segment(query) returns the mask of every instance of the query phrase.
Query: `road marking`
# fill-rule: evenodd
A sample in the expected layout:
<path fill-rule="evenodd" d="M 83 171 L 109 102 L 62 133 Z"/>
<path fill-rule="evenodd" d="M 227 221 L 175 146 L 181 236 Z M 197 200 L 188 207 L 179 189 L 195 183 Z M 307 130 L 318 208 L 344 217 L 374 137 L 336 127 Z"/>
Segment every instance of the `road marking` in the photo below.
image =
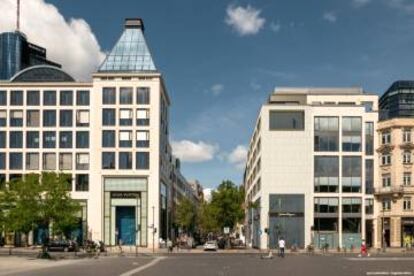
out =
<path fill-rule="evenodd" d="M 412 275 L 412 272 L 389 272 L 383 271 L 379 271 L 377 272 L 367 272 L 366 275 Z"/>
<path fill-rule="evenodd" d="M 156 264 L 160 261 L 166 258 L 167 257 L 157 257 L 149 263 L 131 270 L 124 273 L 119 276 L 131 276 L 144 270 L 155 265 Z"/>
<path fill-rule="evenodd" d="M 348 260 L 353 261 L 414 261 L 414 257 L 369 257 L 365 258 L 347 258 Z"/>

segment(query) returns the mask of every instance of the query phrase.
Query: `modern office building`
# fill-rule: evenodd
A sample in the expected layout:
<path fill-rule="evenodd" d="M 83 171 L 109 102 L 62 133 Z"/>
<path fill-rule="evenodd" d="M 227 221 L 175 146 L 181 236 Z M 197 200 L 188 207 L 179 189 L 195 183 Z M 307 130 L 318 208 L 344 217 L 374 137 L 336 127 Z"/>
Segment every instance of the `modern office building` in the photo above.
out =
<path fill-rule="evenodd" d="M 0 176 L 5 182 L 26 174 L 44 171 L 58 171 L 73 175 L 71 196 L 82 203 L 83 209 L 78 231 L 78 239 L 103 240 L 107 245 L 124 244 L 158 248 L 160 238 L 166 240 L 171 222 L 168 218 L 168 207 L 172 199 L 173 173 L 180 170 L 174 165 L 169 140 L 169 112 L 170 100 L 161 73 L 157 70 L 145 39 L 143 21 L 139 19 L 126 19 L 122 35 L 92 78 L 91 82 L 77 82 L 71 76 L 55 66 L 39 65 L 26 68 L 7 81 L 0 82 Z M 48 225 L 43 229 L 36 229 L 32 234 L 33 243 L 38 242 L 41 231 L 47 231 Z"/>
<path fill-rule="evenodd" d="M 35 65 L 48 65 L 61 68 L 61 65 L 47 59 L 46 54 L 46 49 L 37 45 L 28 42 L 26 35 L 18 31 L 13 32 L 0 33 L 0 80 L 7 80 L 9 79 L 22 70 Z"/>
<path fill-rule="evenodd" d="M 380 180 L 375 190 L 375 198 L 380 210 L 378 214 L 377 221 L 378 229 L 376 234 L 377 244 L 386 247 L 398 247 L 405 246 L 405 242 L 412 242 L 414 235 L 414 210 L 412 206 L 412 202 L 414 195 L 414 187 L 411 180 L 414 171 L 413 162 L 413 152 L 414 148 L 412 134 L 414 127 L 414 81 L 398 81 L 394 83 L 380 99 L 380 109 L 381 119 L 378 124 L 379 146 L 377 149 L 380 159 L 378 174 Z"/>
<path fill-rule="evenodd" d="M 378 96 L 366 93 L 361 88 L 278 88 L 270 96 L 268 102 L 261 107 L 250 142 L 244 178 L 244 184 L 246 192 L 246 237 L 248 245 L 263 249 L 276 247 L 277 240 L 283 236 L 288 246 L 304 247 L 313 243 L 318 249 L 326 244 L 331 248 L 344 248 L 359 247 L 362 239 L 366 239 L 369 245 L 373 245 L 374 218 L 373 189 L 376 178 L 375 170 L 377 162 L 377 135 L 375 131 L 378 118 Z"/>

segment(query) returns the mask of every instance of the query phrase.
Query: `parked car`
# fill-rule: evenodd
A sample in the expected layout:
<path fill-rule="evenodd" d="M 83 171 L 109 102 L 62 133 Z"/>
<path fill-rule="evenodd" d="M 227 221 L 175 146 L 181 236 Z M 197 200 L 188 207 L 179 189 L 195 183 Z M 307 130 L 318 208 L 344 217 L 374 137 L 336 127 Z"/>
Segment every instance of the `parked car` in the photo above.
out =
<path fill-rule="evenodd" d="M 72 252 L 77 251 L 78 247 L 76 242 L 69 240 L 53 240 L 48 243 L 47 248 L 48 251 L 55 251 Z"/>
<path fill-rule="evenodd" d="M 218 243 L 214 240 L 210 241 L 207 241 L 204 245 L 204 251 L 217 251 L 218 248 L 217 244 Z"/>

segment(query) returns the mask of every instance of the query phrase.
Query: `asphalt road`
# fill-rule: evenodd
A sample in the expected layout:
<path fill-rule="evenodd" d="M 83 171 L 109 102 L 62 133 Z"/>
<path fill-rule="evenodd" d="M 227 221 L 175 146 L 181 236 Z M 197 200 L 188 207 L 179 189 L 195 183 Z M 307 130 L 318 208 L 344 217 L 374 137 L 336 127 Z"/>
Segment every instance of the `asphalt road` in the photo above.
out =
<path fill-rule="evenodd" d="M 93 259 L 80 261 L 75 264 L 36 270 L 18 275 L 57 275 L 61 276 L 72 275 L 80 276 L 87 275 L 99 276 L 110 275 L 119 275 L 128 276 L 132 275 L 153 276 L 168 275 L 225 276 L 236 275 L 234 276 L 285 275 L 291 276 L 318 275 L 350 276 L 357 275 L 414 275 L 414 256 L 387 256 L 364 258 L 359 258 L 355 255 L 343 256 L 328 256 L 290 255 L 283 259 L 275 258 L 270 260 L 261 258 L 256 254 L 212 254 L 175 254 L 164 257 L 141 257 L 137 258 L 131 257 L 102 257 L 98 260 Z"/>

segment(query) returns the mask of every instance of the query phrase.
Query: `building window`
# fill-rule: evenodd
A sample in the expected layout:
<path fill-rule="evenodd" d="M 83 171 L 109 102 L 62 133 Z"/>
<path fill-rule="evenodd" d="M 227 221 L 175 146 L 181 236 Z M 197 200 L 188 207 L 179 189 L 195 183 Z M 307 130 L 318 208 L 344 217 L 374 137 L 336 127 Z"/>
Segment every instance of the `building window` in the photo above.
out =
<path fill-rule="evenodd" d="M 136 131 L 136 147 L 141 148 L 145 148 L 149 147 L 149 131 Z"/>
<path fill-rule="evenodd" d="M 403 176 L 403 185 L 406 186 L 411 186 L 411 173 L 404 173 Z"/>
<path fill-rule="evenodd" d="M 103 152 L 102 155 L 102 169 L 115 169 L 115 152 Z"/>
<path fill-rule="evenodd" d="M 136 93 L 137 91 L 137 104 L 150 104 L 150 88 L 148 87 L 138 87 Z"/>
<path fill-rule="evenodd" d="M 372 122 L 366 122 L 365 125 L 365 154 L 368 155 L 373 155 L 374 151 L 374 123 Z"/>
<path fill-rule="evenodd" d="M 381 139 L 382 145 L 386 145 L 391 143 L 391 135 L 390 131 L 386 131 L 381 134 Z"/>
<path fill-rule="evenodd" d="M 39 106 L 40 104 L 40 92 L 38 91 L 28 90 L 27 93 L 26 98 L 27 96 L 26 102 L 28 106 Z"/>
<path fill-rule="evenodd" d="M 5 110 L 0 110 L 0 126 L 6 126 L 7 124 L 7 111 Z"/>
<path fill-rule="evenodd" d="M 54 153 L 43 153 L 43 170 L 56 170 L 56 154 Z"/>
<path fill-rule="evenodd" d="M 46 127 L 52 127 L 56 126 L 56 111 L 54 110 L 44 110 L 43 113 L 43 126 Z"/>
<path fill-rule="evenodd" d="M 136 114 L 137 119 L 136 120 L 136 125 L 139 126 L 148 126 L 149 124 L 149 117 L 150 119 L 149 109 L 137 109 Z"/>
<path fill-rule="evenodd" d="M 10 126 L 15 126 L 19 127 L 23 126 L 23 111 L 21 110 L 11 110 L 10 113 Z"/>
<path fill-rule="evenodd" d="M 88 170 L 89 168 L 89 154 L 87 153 L 77 153 L 76 156 L 76 169 L 79 170 Z"/>
<path fill-rule="evenodd" d="M 73 91 L 69 90 L 64 90 L 60 91 L 60 105 L 65 106 L 72 106 L 73 104 Z"/>
<path fill-rule="evenodd" d="M 76 148 L 89 148 L 89 132 L 87 131 L 77 131 L 76 134 Z"/>
<path fill-rule="evenodd" d="M 342 198 L 342 213 L 346 213 L 347 214 L 351 213 L 353 214 L 357 214 L 361 213 L 362 209 L 362 203 L 361 198 Z"/>
<path fill-rule="evenodd" d="M 272 130 L 286 130 L 284 131 L 293 130 L 304 130 L 304 111 L 270 111 L 269 114 L 269 129 Z"/>
<path fill-rule="evenodd" d="M 55 148 L 56 146 L 56 133 L 53 131 L 45 131 L 47 132 L 43 132 L 43 148 Z"/>
<path fill-rule="evenodd" d="M 62 178 L 62 181 L 64 181 L 66 186 L 66 190 L 68 191 L 72 191 L 72 175 L 70 174 L 65 173 L 58 176 Z"/>
<path fill-rule="evenodd" d="M 27 117 L 26 119 L 27 123 L 27 127 L 39 127 L 40 125 L 40 111 L 38 110 L 27 110 Z"/>
<path fill-rule="evenodd" d="M 132 104 L 133 102 L 133 88 L 131 87 L 121 87 L 120 90 L 120 96 L 119 94 L 120 100 L 120 104 Z"/>
<path fill-rule="evenodd" d="M 342 120 L 342 149 L 343 151 L 352 152 L 357 152 L 361 151 L 361 137 L 362 119 L 359 117 L 343 117 Z"/>
<path fill-rule="evenodd" d="M 59 117 L 60 122 L 60 126 L 63 127 L 72 127 L 73 125 L 73 111 L 71 110 L 60 110 L 60 119 Z"/>
<path fill-rule="evenodd" d="M 89 126 L 89 111 L 87 110 L 77 110 L 76 113 L 77 126 Z"/>
<path fill-rule="evenodd" d="M 339 210 L 339 202 L 338 198 L 330 198 L 326 197 L 320 198 L 316 197 L 315 199 L 314 197 L 314 212 L 317 213 L 324 213 L 337 214 Z"/>
<path fill-rule="evenodd" d="M 90 97 L 89 90 L 78 90 L 77 93 L 76 100 L 76 104 L 79 106 L 89 106 L 90 102 Z"/>
<path fill-rule="evenodd" d="M 23 104 L 23 91 L 19 90 L 12 90 L 10 94 L 10 105 L 15 106 L 22 106 Z"/>
<path fill-rule="evenodd" d="M 338 117 L 315 117 L 314 120 L 315 135 L 314 138 L 314 151 L 338 151 L 339 137 L 339 121 Z"/>
<path fill-rule="evenodd" d="M 23 168 L 23 160 L 22 153 L 18 153 L 12 152 L 13 153 L 9 153 L 9 169 L 12 170 L 22 170 Z"/>
<path fill-rule="evenodd" d="M 29 131 L 27 132 L 26 133 L 26 147 L 29 148 L 39 148 L 40 141 L 39 136 L 39 132 L 37 131 Z"/>
<path fill-rule="evenodd" d="M 406 143 L 411 143 L 411 129 L 407 128 L 406 127 L 403 131 L 403 142 Z"/>
<path fill-rule="evenodd" d="M 381 165 L 390 165 L 391 163 L 391 155 L 389 154 L 382 154 L 381 159 Z"/>
<path fill-rule="evenodd" d="M 133 114 L 132 109 L 120 109 L 120 115 L 119 124 L 122 126 L 131 126 L 132 124 L 133 118 Z"/>
<path fill-rule="evenodd" d="M 87 174 L 76 174 L 75 186 L 75 190 L 78 191 L 89 191 L 89 175 Z"/>
<path fill-rule="evenodd" d="M 59 148 L 72 148 L 72 132 L 70 131 L 63 131 L 59 132 Z"/>
<path fill-rule="evenodd" d="M 23 148 L 23 132 L 21 131 L 10 131 L 9 133 L 10 137 L 9 140 L 10 148 Z"/>
<path fill-rule="evenodd" d="M 103 104 L 116 104 L 116 88 L 114 87 L 104 87 L 102 91 L 103 94 L 102 101 Z"/>
<path fill-rule="evenodd" d="M 334 193 L 338 192 L 339 182 L 339 161 L 338 157 L 334 156 L 315 156 L 315 181 L 314 179 L 315 185 L 315 192 L 320 193 Z"/>
<path fill-rule="evenodd" d="M 370 198 L 366 198 L 368 199 L 365 199 L 365 214 L 368 215 L 372 215 L 374 212 L 374 199 Z"/>
<path fill-rule="evenodd" d="M 351 192 L 356 193 L 361 192 L 361 170 L 362 172 L 361 165 L 361 157 L 353 156 L 345 156 L 347 157 L 342 157 L 342 191 L 345 192 Z"/>
<path fill-rule="evenodd" d="M 149 161 L 150 155 L 149 157 L 149 152 L 136 152 L 136 169 L 140 170 L 141 169 L 149 169 Z"/>
<path fill-rule="evenodd" d="M 6 131 L 0 131 L 0 148 L 6 148 L 7 139 L 6 135 Z"/>
<path fill-rule="evenodd" d="M 3 90 L 0 90 L 0 105 L 2 106 L 6 106 L 7 104 L 7 91 Z"/>
<path fill-rule="evenodd" d="M 43 94 L 43 105 L 48 106 L 55 106 L 56 104 L 56 91 L 44 91 Z"/>
<path fill-rule="evenodd" d="M 106 126 L 114 126 L 116 122 L 116 114 L 115 109 L 103 109 L 102 112 L 102 117 L 103 125 Z"/>
<path fill-rule="evenodd" d="M 373 163 L 374 163 L 372 159 L 366 159 L 365 162 L 365 193 L 368 194 L 373 194 L 374 190 L 374 172 Z"/>
<path fill-rule="evenodd" d="M 111 147 L 115 147 L 115 131 L 109 130 L 104 130 L 102 133 L 102 147 L 106 148 Z"/>
<path fill-rule="evenodd" d="M 389 174 L 385 174 L 383 175 L 382 176 L 382 187 L 390 187 L 391 185 L 391 175 Z"/>
<path fill-rule="evenodd" d="M 130 152 L 119 152 L 119 169 L 132 169 L 132 153 Z"/>
<path fill-rule="evenodd" d="M 404 151 L 403 154 L 403 164 L 410 164 L 411 162 L 411 151 Z"/>
<path fill-rule="evenodd" d="M 384 198 L 382 201 L 382 210 L 385 211 L 390 211 L 391 209 L 391 199 L 387 198 Z"/>
<path fill-rule="evenodd" d="M 26 170 L 38 170 L 39 168 L 39 153 L 26 153 L 26 161 L 25 159 L 26 166 Z"/>
<path fill-rule="evenodd" d="M 6 153 L 2 152 L 0 152 L 0 170 L 6 170 Z M 1 186 L 0 188 L 1 190 Z"/>
<path fill-rule="evenodd" d="M 59 169 L 62 170 L 72 170 L 72 153 L 60 153 L 59 156 Z"/>
<path fill-rule="evenodd" d="M 132 131 L 120 131 L 119 134 L 119 147 L 132 147 Z"/>
<path fill-rule="evenodd" d="M 403 210 L 407 211 L 410 210 L 411 210 L 411 197 L 404 197 L 403 202 Z"/>

